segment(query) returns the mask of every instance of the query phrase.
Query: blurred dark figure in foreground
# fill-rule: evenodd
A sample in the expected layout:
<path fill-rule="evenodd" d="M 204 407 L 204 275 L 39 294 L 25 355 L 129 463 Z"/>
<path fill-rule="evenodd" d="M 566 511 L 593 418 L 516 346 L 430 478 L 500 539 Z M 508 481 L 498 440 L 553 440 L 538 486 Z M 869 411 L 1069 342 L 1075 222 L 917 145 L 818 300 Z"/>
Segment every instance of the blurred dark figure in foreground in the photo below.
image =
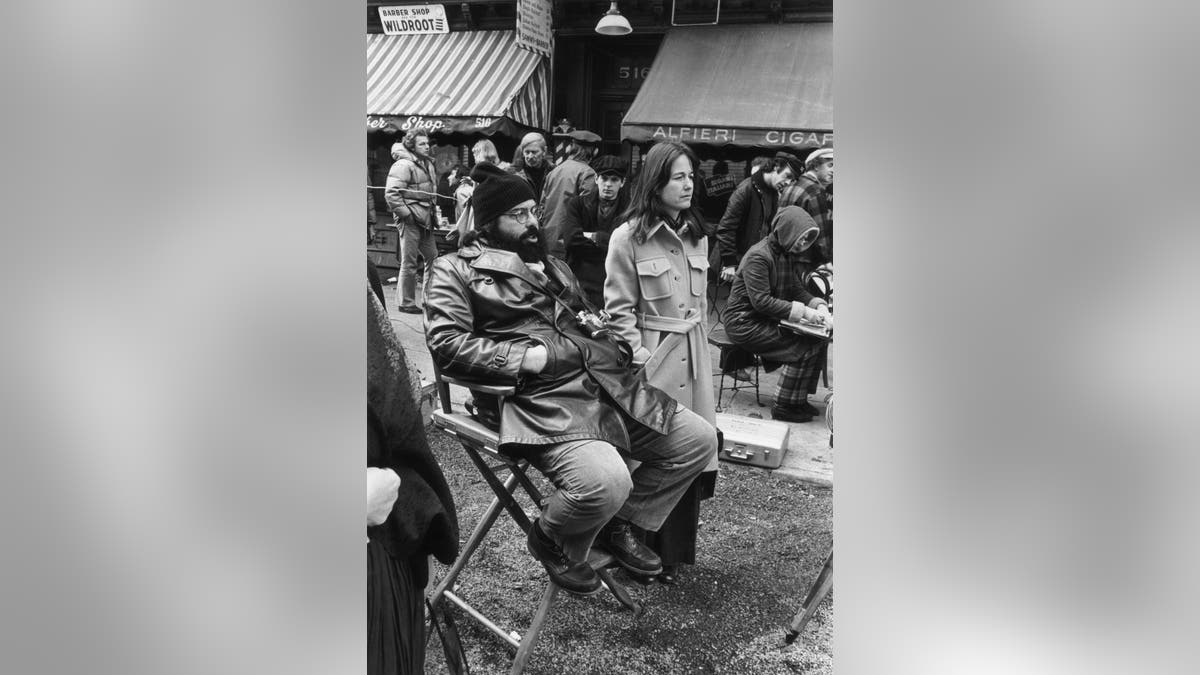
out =
<path fill-rule="evenodd" d="M 382 290 L 373 266 L 368 260 L 367 322 L 368 371 L 367 526 L 368 548 L 367 592 L 368 628 L 368 675 L 423 673 L 425 647 L 423 593 L 428 580 L 428 555 L 445 564 L 451 564 L 458 552 L 458 525 L 453 498 L 426 438 L 418 399 L 404 352 L 394 333 L 383 302 Z"/>

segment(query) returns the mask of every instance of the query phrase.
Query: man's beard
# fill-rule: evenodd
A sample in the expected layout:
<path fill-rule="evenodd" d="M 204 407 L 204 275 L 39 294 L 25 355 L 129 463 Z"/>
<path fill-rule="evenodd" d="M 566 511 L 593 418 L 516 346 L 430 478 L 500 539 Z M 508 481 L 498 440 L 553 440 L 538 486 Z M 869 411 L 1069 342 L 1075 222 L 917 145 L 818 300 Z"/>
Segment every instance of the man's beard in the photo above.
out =
<path fill-rule="evenodd" d="M 542 239 L 536 225 L 528 226 L 521 234 L 514 236 L 506 235 L 497 229 L 487 234 L 488 241 L 493 247 L 514 252 L 526 263 L 546 261 L 547 252 Z M 536 241 L 529 241 L 523 238 L 530 233 L 536 235 Z"/>

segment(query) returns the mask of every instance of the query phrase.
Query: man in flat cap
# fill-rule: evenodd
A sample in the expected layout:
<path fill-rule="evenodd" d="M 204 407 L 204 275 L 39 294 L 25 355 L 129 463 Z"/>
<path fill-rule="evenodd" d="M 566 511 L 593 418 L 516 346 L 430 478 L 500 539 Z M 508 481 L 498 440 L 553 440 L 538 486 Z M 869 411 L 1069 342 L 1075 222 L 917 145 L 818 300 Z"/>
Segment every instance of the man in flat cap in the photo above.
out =
<path fill-rule="evenodd" d="M 780 207 L 794 204 L 804 209 L 814 220 L 821 231 L 816 243 L 811 252 L 812 260 L 817 264 L 832 264 L 832 208 L 833 152 L 831 148 L 819 148 L 808 154 L 805 163 L 805 171 L 796 182 L 781 194 Z"/>
<path fill-rule="evenodd" d="M 594 133 L 583 129 L 567 133 L 566 159 L 547 174 L 541 200 L 543 229 L 543 236 L 550 254 L 560 258 L 565 258 L 565 244 L 562 234 L 563 207 L 570 198 L 593 191 L 595 187 L 596 172 L 588 164 L 596 153 L 602 138 Z"/>
<path fill-rule="evenodd" d="M 764 238 L 769 232 L 778 208 L 779 193 L 796 179 L 802 166 L 798 158 L 788 153 L 778 152 L 769 164 L 741 182 L 731 196 L 725 211 L 718 225 L 716 234 L 721 262 L 720 281 L 732 283 L 738 263 L 749 248 Z"/>
<path fill-rule="evenodd" d="M 610 235 L 623 222 L 622 217 L 629 204 L 629 193 L 623 189 L 628 171 L 626 160 L 612 155 L 602 155 L 590 164 L 595 173 L 595 190 L 570 198 L 562 208 L 563 217 L 561 234 L 566 250 L 566 260 L 580 282 L 589 301 L 599 308 L 604 308 L 603 288 L 605 277 L 605 263 Z"/>
<path fill-rule="evenodd" d="M 716 429 L 708 422 L 647 382 L 639 370 L 632 369 L 632 349 L 597 317 L 578 316 L 585 308 L 579 283 L 565 262 L 545 255 L 540 239 L 534 191 L 523 178 L 507 175 L 488 178 L 471 196 L 477 224 L 458 251 L 436 259 L 425 293 L 426 340 L 434 361 L 445 375 L 492 385 L 513 385 L 517 390 L 498 405 L 494 398 L 475 392 L 475 407 L 482 422 L 497 421 L 499 452 L 528 459 L 556 488 L 527 534 L 527 547 L 557 585 L 572 593 L 589 594 L 599 591 L 601 582 L 586 560 L 593 541 L 634 574 L 653 576 L 662 572 L 662 559 L 636 538 L 631 526 L 656 532 L 716 449 Z M 631 474 L 624 457 L 642 462 Z"/>

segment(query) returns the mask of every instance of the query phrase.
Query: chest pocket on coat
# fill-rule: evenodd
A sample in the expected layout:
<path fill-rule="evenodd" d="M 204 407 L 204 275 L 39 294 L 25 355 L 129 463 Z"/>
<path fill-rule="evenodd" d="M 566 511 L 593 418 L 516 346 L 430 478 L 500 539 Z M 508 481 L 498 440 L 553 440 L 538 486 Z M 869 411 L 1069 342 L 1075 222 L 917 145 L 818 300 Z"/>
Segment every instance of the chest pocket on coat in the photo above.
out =
<path fill-rule="evenodd" d="M 709 267 L 709 262 L 706 256 L 701 254 L 688 255 L 688 260 L 690 280 L 690 288 L 693 296 L 699 297 L 706 292 L 708 279 L 707 274 Z"/>
<path fill-rule="evenodd" d="M 669 273 L 671 267 L 666 256 L 636 261 L 636 266 L 642 295 L 645 300 L 654 300 L 672 295 L 672 281 Z"/>

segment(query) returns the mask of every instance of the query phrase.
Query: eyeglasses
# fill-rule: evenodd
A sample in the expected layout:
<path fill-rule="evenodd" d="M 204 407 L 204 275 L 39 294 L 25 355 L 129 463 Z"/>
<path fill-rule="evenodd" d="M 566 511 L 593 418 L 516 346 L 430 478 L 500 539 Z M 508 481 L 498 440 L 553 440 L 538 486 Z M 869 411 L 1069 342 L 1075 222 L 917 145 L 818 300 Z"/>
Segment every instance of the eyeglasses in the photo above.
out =
<path fill-rule="evenodd" d="M 520 224 L 527 224 L 531 216 L 535 219 L 540 219 L 542 215 L 542 209 L 537 206 L 530 208 L 517 209 L 503 213 L 502 215 L 510 217 L 514 219 Z"/>

